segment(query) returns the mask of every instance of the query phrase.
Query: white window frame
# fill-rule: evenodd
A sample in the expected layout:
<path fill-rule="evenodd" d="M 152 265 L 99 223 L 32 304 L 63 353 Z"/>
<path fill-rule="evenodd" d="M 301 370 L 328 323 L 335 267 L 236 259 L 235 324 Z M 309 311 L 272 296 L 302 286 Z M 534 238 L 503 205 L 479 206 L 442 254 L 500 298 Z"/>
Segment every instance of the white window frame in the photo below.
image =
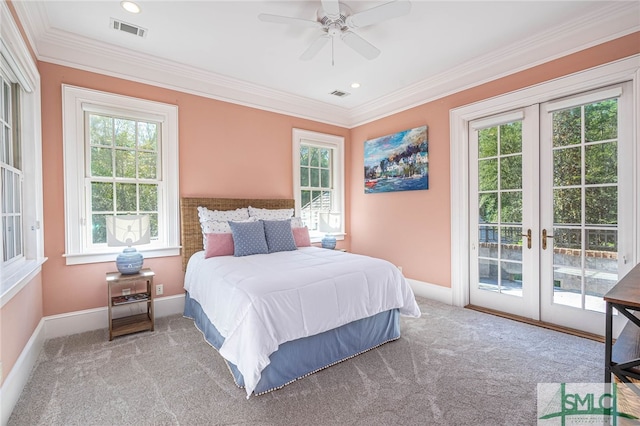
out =
<path fill-rule="evenodd" d="M 0 307 L 4 306 L 25 286 L 40 273 L 42 264 L 47 260 L 44 254 L 44 242 L 42 225 L 43 207 L 41 115 L 41 100 L 40 77 L 35 63 L 5 2 L 0 2 L 0 56 L 3 66 L 11 81 L 19 84 L 19 122 L 23 178 L 22 193 L 22 217 L 23 257 L 2 268 L 0 283 Z"/>
<path fill-rule="evenodd" d="M 89 197 L 85 188 L 86 152 L 85 129 L 85 112 L 106 111 L 138 118 L 150 118 L 160 123 L 162 136 L 160 144 L 161 156 L 160 164 L 163 188 L 159 198 L 159 241 L 136 248 L 148 258 L 180 255 L 179 214 L 178 132 L 178 110 L 177 106 L 63 84 L 63 142 L 64 148 L 66 249 L 64 256 L 68 265 L 114 261 L 116 254 L 121 251 L 117 248 L 104 246 L 98 247 L 90 245 L 88 236 L 90 220 L 87 216 Z"/>
<path fill-rule="evenodd" d="M 339 213 L 341 220 L 340 231 L 333 234 L 337 240 L 344 240 L 345 235 L 345 206 L 344 167 L 344 137 L 294 128 L 292 134 L 293 182 L 293 186 L 295 205 L 295 215 L 300 217 L 301 209 L 300 160 L 300 148 L 302 144 L 332 149 L 333 150 L 332 179 L 334 195 L 333 194 L 332 204 L 334 211 Z M 325 234 L 319 232 L 310 230 L 311 242 L 320 242 Z"/>

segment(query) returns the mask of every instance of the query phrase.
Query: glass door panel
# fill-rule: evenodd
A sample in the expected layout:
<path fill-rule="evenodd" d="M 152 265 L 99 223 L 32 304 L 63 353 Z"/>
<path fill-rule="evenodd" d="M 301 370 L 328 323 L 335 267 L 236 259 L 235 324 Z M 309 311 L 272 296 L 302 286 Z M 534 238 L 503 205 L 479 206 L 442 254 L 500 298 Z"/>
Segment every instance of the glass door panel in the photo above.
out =
<path fill-rule="evenodd" d="M 617 211 L 618 207 L 617 168 L 617 124 L 618 108 L 617 99 L 610 99 L 552 112 L 553 204 L 553 239 L 553 303 L 579 308 L 604 312 L 602 297 L 618 280 L 617 265 Z"/>
<path fill-rule="evenodd" d="M 522 125 L 521 120 L 482 129 L 478 131 L 478 213 L 478 220 L 479 276 L 479 289 L 522 297 L 522 162 Z"/>

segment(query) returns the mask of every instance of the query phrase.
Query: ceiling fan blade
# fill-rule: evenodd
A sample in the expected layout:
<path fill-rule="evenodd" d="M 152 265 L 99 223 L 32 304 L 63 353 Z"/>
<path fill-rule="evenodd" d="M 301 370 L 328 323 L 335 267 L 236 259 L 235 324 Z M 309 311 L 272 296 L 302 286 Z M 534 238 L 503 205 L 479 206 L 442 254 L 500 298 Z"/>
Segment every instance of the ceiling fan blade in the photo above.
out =
<path fill-rule="evenodd" d="M 354 29 L 363 27 L 408 14 L 411 9 L 411 1 L 399 0 L 388 3 L 360 12 L 354 14 L 348 17 L 346 21 L 347 26 Z"/>
<path fill-rule="evenodd" d="M 328 34 L 323 34 L 314 41 L 303 53 L 300 57 L 301 60 L 309 60 L 313 58 L 331 38 Z"/>
<path fill-rule="evenodd" d="M 337 0 L 321 0 L 322 6 L 322 8 L 329 18 L 335 19 L 339 17 L 340 15 L 340 10 L 339 1 Z"/>
<path fill-rule="evenodd" d="M 371 60 L 376 58 L 380 54 L 380 50 L 371 44 L 355 33 L 350 31 L 344 31 L 341 37 L 345 44 L 346 44 L 367 59 Z"/>
<path fill-rule="evenodd" d="M 320 22 L 297 18 L 277 15 L 267 14 L 262 13 L 257 16 L 261 21 L 266 22 L 286 24 L 301 26 L 311 27 L 316 28 L 321 28 L 322 24 Z"/>

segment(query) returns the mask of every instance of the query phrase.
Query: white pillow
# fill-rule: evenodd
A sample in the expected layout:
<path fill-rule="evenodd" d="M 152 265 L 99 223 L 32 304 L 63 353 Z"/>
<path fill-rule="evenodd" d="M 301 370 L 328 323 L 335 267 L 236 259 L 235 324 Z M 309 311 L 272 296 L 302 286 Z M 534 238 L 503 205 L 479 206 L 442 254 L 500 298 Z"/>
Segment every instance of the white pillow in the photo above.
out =
<path fill-rule="evenodd" d="M 232 231 L 228 222 L 230 221 L 207 221 L 201 223 L 201 227 L 204 234 L 211 233 L 231 233 Z M 234 222 L 254 222 L 260 220 L 254 217 L 250 217 L 243 220 L 234 220 Z"/>
<path fill-rule="evenodd" d="M 201 226 L 203 234 L 215 233 L 219 234 L 220 233 L 231 233 L 231 229 L 227 221 L 207 221 L 201 223 Z"/>
<path fill-rule="evenodd" d="M 304 227 L 304 225 L 301 218 L 299 217 L 292 217 L 291 220 L 291 227 L 294 228 L 300 228 Z"/>
<path fill-rule="evenodd" d="M 289 219 L 293 216 L 294 212 L 294 208 L 286 209 L 268 209 L 254 208 L 250 206 L 248 208 L 249 216 L 264 220 L 284 220 Z"/>
<path fill-rule="evenodd" d="M 254 221 L 258 219 L 254 218 L 249 218 L 248 208 L 239 208 L 235 210 L 222 211 L 214 210 L 210 210 L 206 207 L 198 206 L 197 209 L 203 237 L 203 247 L 206 251 L 208 233 L 231 233 L 231 229 L 228 224 L 228 221 Z"/>
<path fill-rule="evenodd" d="M 228 221 L 232 220 L 239 221 L 244 220 L 249 218 L 249 212 L 247 208 L 239 208 L 235 210 L 222 211 L 214 210 L 210 210 L 205 207 L 199 206 L 197 209 L 200 222 L 202 223 L 205 221 Z"/>

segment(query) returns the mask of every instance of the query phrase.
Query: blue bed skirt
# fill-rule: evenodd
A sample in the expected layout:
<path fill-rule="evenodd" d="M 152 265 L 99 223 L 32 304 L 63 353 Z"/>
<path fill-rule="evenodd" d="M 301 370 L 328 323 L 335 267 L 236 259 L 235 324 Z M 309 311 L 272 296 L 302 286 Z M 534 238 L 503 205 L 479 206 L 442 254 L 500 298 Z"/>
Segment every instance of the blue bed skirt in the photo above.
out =
<path fill-rule="evenodd" d="M 262 376 L 254 391 L 256 396 L 282 387 L 296 380 L 400 337 L 399 309 L 392 309 L 316 335 L 284 343 L 270 357 L 270 363 L 262 372 Z M 205 338 L 214 348 L 219 349 L 225 340 L 209 320 L 198 302 L 190 298 L 188 291 L 185 296 L 184 316 L 193 320 L 196 326 L 203 334 Z M 242 375 L 234 364 L 226 360 L 235 382 L 239 387 L 244 388 L 244 381 Z"/>

